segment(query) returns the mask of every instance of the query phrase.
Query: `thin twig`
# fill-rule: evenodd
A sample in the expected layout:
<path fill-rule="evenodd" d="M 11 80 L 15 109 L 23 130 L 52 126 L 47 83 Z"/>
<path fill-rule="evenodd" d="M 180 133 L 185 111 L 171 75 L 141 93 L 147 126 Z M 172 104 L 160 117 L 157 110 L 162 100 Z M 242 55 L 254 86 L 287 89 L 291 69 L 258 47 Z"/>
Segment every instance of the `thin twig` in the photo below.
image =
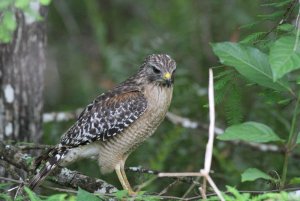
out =
<path fill-rule="evenodd" d="M 208 142 L 206 146 L 205 159 L 204 170 L 208 175 L 211 167 L 212 156 L 213 152 L 214 132 L 215 122 L 215 112 L 214 97 L 213 78 L 213 74 L 211 69 L 209 69 L 209 114 L 210 120 L 209 131 L 209 135 Z"/>
<path fill-rule="evenodd" d="M 170 188 L 177 184 L 179 180 L 178 179 L 174 181 L 165 187 L 158 195 L 160 196 L 168 192 Z"/>
<path fill-rule="evenodd" d="M 215 119 L 215 115 L 214 94 L 213 77 L 213 73 L 212 69 L 209 69 L 209 110 L 210 118 L 209 133 L 209 137 L 208 142 L 206 148 L 204 169 L 201 169 L 200 172 L 194 172 L 174 173 L 159 173 L 158 176 L 161 177 L 182 177 L 189 176 L 204 177 L 204 179 L 207 179 L 209 183 L 221 201 L 225 201 L 225 200 L 220 191 L 215 184 L 209 175 L 210 170 L 211 166 L 212 157 L 213 149 L 214 133 Z M 207 189 L 204 189 L 200 192 L 202 193 L 205 198 L 206 194 L 205 190 Z"/>
<path fill-rule="evenodd" d="M 195 188 L 196 184 L 195 182 L 199 182 L 200 178 L 201 177 L 198 177 L 194 180 L 196 181 L 192 184 L 190 186 L 187 191 L 186 191 L 182 197 L 182 198 L 186 198 L 191 191 Z"/>
<path fill-rule="evenodd" d="M 8 178 L 4 177 L 0 177 L 0 180 L 9 181 L 14 183 L 23 184 L 28 184 L 26 182 L 19 180 Z"/>
<path fill-rule="evenodd" d="M 213 189 L 214 191 L 217 195 L 221 201 L 225 201 L 225 200 L 221 192 L 216 185 L 209 175 L 207 175 L 206 178 L 208 182 Z"/>

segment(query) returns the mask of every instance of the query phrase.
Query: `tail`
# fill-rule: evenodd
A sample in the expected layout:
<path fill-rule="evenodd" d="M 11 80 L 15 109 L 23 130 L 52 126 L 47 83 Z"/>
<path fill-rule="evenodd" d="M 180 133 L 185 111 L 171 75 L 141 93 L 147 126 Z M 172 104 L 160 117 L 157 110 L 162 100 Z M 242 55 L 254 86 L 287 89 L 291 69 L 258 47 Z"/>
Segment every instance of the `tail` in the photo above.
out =
<path fill-rule="evenodd" d="M 58 148 L 55 148 L 48 150 L 46 153 L 37 158 L 36 162 L 37 168 L 39 167 L 42 161 L 46 161 L 46 162 L 43 168 L 30 180 L 29 184 L 29 188 L 33 190 L 36 187 L 51 173 L 53 169 L 54 169 L 58 166 L 60 162 L 64 157 L 67 152 L 67 150 L 66 149 Z"/>

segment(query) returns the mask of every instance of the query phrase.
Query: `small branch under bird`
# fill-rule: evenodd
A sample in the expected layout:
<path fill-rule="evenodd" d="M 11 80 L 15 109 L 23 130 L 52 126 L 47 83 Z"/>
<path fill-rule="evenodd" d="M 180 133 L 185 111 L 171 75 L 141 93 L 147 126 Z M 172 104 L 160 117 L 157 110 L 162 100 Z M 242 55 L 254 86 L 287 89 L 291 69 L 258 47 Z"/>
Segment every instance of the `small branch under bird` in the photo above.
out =
<path fill-rule="evenodd" d="M 38 167 L 44 164 L 38 173 L 33 177 L 29 183 L 29 187 L 33 189 L 43 181 L 56 166 L 65 166 L 77 160 L 84 158 L 90 158 L 97 159 L 100 169 L 103 174 L 112 172 L 114 169 L 118 177 L 123 188 L 128 191 L 131 195 L 135 194 L 129 183 L 124 170 L 124 164 L 129 155 L 143 142 L 153 134 L 164 118 L 171 102 L 173 90 L 173 86 L 176 67 L 176 63 L 169 55 L 163 54 L 153 54 L 146 58 L 137 73 L 107 92 L 100 95 L 90 104 L 84 109 L 73 126 L 68 129 L 63 135 L 59 143 L 54 148 L 50 149 L 36 160 L 36 166 Z"/>

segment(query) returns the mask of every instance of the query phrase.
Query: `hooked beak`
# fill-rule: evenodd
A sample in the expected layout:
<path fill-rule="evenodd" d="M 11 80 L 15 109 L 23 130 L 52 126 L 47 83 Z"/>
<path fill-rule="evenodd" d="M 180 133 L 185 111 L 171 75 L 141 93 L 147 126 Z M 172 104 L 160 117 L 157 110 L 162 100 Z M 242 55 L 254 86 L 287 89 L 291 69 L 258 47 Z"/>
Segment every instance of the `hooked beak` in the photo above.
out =
<path fill-rule="evenodd" d="M 172 83 L 172 77 L 170 73 L 168 72 L 163 75 L 163 79 L 164 79 L 167 86 L 170 87 Z"/>

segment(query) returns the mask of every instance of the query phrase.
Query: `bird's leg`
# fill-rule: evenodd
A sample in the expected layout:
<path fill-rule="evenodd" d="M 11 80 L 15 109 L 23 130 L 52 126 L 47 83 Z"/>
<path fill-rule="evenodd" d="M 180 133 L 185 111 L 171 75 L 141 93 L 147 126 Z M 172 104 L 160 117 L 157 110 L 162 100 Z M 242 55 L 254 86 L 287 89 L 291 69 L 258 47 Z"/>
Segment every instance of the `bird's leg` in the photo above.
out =
<path fill-rule="evenodd" d="M 116 165 L 115 170 L 122 186 L 124 190 L 127 190 L 129 195 L 136 195 L 136 192 L 133 191 L 129 182 L 126 175 L 124 170 L 124 166 L 125 162 L 122 160 L 121 162 Z"/>

